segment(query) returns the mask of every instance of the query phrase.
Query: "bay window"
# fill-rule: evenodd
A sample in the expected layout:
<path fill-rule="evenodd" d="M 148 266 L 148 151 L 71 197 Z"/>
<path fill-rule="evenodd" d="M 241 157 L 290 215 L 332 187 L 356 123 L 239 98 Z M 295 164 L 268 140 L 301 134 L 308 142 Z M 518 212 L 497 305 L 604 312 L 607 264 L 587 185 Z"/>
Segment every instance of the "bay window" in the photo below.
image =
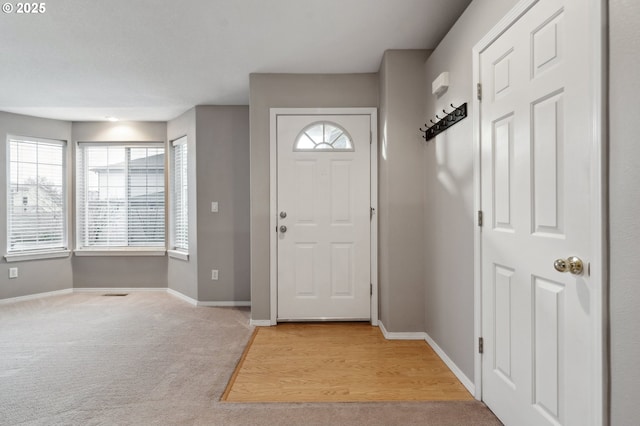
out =
<path fill-rule="evenodd" d="M 56 257 L 55 253 L 62 254 L 67 250 L 67 224 L 65 161 L 66 142 L 62 141 L 28 137 L 8 136 L 7 166 L 8 170 L 7 207 L 7 261 L 16 260 L 25 260 L 25 256 Z"/>
<path fill-rule="evenodd" d="M 95 250 L 119 250 L 140 251 L 158 249 L 165 250 L 165 210 L 164 145 L 160 143 L 85 143 L 79 142 L 76 161 L 77 235 L 77 247 L 79 252 Z"/>
<path fill-rule="evenodd" d="M 175 250 L 184 252 L 188 252 L 189 247 L 188 232 L 188 188 L 187 165 L 187 139 L 186 136 L 172 142 L 172 148 L 173 152 L 171 165 L 172 189 L 171 197 L 172 211 L 171 217 L 172 241 L 171 247 Z"/>

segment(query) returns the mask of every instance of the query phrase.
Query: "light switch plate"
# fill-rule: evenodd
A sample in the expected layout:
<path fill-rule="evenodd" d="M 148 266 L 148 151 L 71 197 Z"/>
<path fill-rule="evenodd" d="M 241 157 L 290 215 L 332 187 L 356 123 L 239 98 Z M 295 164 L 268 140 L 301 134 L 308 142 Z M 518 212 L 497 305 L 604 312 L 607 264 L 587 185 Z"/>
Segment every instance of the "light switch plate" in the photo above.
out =
<path fill-rule="evenodd" d="M 213 201 L 215 202 L 211 202 L 211 212 L 218 212 L 218 202 L 217 202 Z"/>

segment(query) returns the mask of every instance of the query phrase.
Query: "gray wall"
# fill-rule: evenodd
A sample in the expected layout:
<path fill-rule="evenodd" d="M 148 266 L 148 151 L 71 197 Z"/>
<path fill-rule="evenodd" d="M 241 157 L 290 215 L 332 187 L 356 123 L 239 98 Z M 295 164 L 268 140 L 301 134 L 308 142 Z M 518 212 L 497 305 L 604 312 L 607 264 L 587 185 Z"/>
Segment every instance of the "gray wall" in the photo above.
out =
<path fill-rule="evenodd" d="M 425 246 L 424 223 L 424 168 L 422 154 L 424 142 L 417 127 L 423 121 L 424 99 L 426 88 L 424 76 L 424 63 L 429 54 L 427 50 L 393 50 L 385 52 L 380 69 L 379 175 L 379 260 L 380 320 L 389 332 L 424 332 L 424 260 L 423 255 Z"/>
<path fill-rule="evenodd" d="M 69 258 L 26 261 L 7 263 L 2 256 L 0 271 L 0 299 L 22 296 L 71 288 L 73 279 L 71 262 Z M 71 154 L 71 122 L 52 120 L 0 112 L 0 139 L 5 142 L 0 149 L 0 210 L 0 240 L 6 245 L 7 227 L 6 204 L 7 200 L 6 163 L 7 151 L 5 147 L 7 135 L 25 136 L 64 140 L 68 142 L 67 151 L 67 176 L 70 182 L 71 172 L 70 162 Z M 18 267 L 19 278 L 8 280 L 8 267 Z M 68 208 L 71 209 L 70 194 L 66 194 L 69 201 Z M 67 227 L 71 226 L 70 219 Z M 6 252 L 6 246 L 2 249 Z"/>
<path fill-rule="evenodd" d="M 640 66 L 640 3 L 635 0 L 611 0 L 609 4 L 610 42 L 610 91 L 609 95 L 610 119 L 609 161 L 610 233 L 610 336 L 611 386 L 611 425 L 628 425 L 637 424 L 640 413 L 640 375 L 637 363 L 640 358 L 640 290 L 638 284 L 640 273 L 639 251 L 640 223 L 637 216 L 640 211 L 640 169 L 637 164 L 640 159 L 640 147 L 638 143 L 638 119 L 640 115 L 640 84 L 637 77 Z"/>
<path fill-rule="evenodd" d="M 473 243 L 474 239 L 473 146 L 472 74 L 472 47 L 516 4 L 518 0 L 498 0 L 484 1 L 474 0 L 427 60 L 425 77 L 427 86 L 424 119 L 431 117 L 443 109 L 450 110 L 449 103 L 458 104 L 468 102 L 469 117 L 425 145 L 423 166 L 426 172 L 425 205 L 425 217 L 426 249 L 424 253 L 425 271 L 425 330 L 455 363 L 470 380 L 474 379 L 474 306 Z M 450 85 L 448 91 L 437 98 L 431 94 L 431 82 L 443 71 L 449 71 Z"/>
<path fill-rule="evenodd" d="M 249 108 L 245 106 L 196 106 L 197 179 L 198 287 L 198 301 L 250 301 L 249 196 Z M 211 213 L 211 201 L 219 202 L 219 213 Z M 211 280 L 211 269 L 219 269 L 219 281 Z"/>
<path fill-rule="evenodd" d="M 270 199 L 269 184 L 270 180 L 269 161 L 269 110 L 273 107 L 378 107 L 378 75 L 374 74 L 319 75 L 309 74 L 303 75 L 283 74 L 251 74 L 250 79 L 250 123 L 251 145 L 250 149 L 251 167 L 251 286 L 252 320 L 270 320 L 269 279 L 270 275 L 269 260 L 269 207 Z"/>
<path fill-rule="evenodd" d="M 167 256 L 73 256 L 73 284 L 75 288 L 109 287 L 167 287 Z M 166 142 L 167 134 L 167 125 L 163 122 L 73 122 L 72 141 L 79 142 L 100 141 L 98 142 L 141 141 Z"/>
<path fill-rule="evenodd" d="M 189 253 L 189 260 L 183 260 L 169 257 L 167 261 L 167 283 L 169 288 L 196 300 L 198 299 L 197 262 L 198 257 L 197 248 L 197 207 L 196 203 L 197 191 L 196 157 L 197 153 L 196 138 L 196 109 L 192 108 L 183 114 L 167 123 L 167 152 L 171 152 L 171 142 L 183 136 L 187 136 L 188 193 Z M 169 173 L 169 182 L 172 177 Z"/>

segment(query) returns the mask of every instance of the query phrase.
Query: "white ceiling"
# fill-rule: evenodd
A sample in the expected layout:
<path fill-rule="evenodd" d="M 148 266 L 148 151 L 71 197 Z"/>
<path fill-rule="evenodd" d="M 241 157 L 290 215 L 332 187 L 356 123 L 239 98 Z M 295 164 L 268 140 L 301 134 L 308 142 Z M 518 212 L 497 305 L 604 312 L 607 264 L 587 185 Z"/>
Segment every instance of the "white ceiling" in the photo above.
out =
<path fill-rule="evenodd" d="M 377 72 L 383 52 L 388 49 L 430 49 L 435 47 L 471 0 L 110 0 L 55 0 L 46 2 L 46 13 L 38 15 L 0 14 L 0 110 L 63 120 L 104 120 L 107 115 L 127 120 L 168 121 L 195 105 L 246 105 L 249 101 L 249 73 L 350 73 Z"/>

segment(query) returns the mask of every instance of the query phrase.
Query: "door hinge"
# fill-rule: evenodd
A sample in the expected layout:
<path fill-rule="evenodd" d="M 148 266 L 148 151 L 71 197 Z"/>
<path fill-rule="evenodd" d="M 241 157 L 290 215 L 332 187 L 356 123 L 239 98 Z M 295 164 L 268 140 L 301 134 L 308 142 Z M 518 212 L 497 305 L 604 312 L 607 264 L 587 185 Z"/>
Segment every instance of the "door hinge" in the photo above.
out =
<path fill-rule="evenodd" d="M 484 344 L 483 339 L 481 336 L 478 341 L 478 352 L 481 354 L 483 354 L 484 350 Z"/>
<path fill-rule="evenodd" d="M 371 282 L 370 284 L 370 296 L 372 296 L 373 292 L 373 286 Z"/>
<path fill-rule="evenodd" d="M 482 100 L 482 87 L 481 83 L 477 83 L 477 98 L 478 100 Z"/>
<path fill-rule="evenodd" d="M 372 220 L 372 218 L 375 213 L 375 208 L 371 207 L 370 208 L 370 220 Z"/>
<path fill-rule="evenodd" d="M 482 227 L 483 225 L 483 213 L 480 209 L 477 213 L 477 223 L 479 227 Z"/>

